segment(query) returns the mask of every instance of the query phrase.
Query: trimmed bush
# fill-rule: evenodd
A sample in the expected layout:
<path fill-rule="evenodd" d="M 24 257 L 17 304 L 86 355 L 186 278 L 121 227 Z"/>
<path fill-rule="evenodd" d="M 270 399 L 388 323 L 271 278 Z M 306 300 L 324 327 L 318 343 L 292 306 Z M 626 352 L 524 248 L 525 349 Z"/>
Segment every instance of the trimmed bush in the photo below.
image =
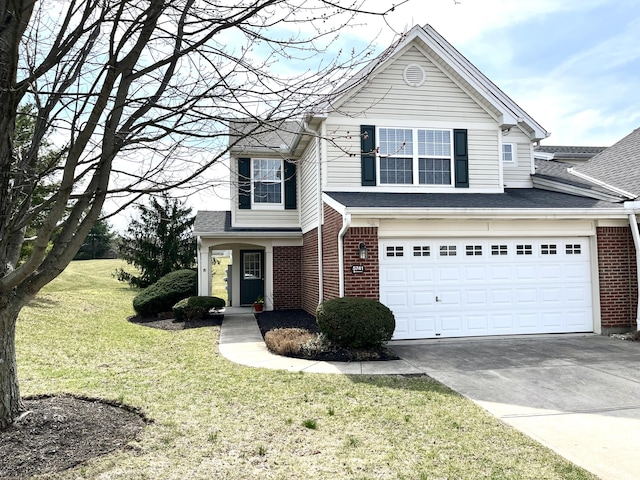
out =
<path fill-rule="evenodd" d="M 174 305 L 172 309 L 174 314 L 175 320 L 180 321 L 188 321 L 201 319 L 207 317 L 212 309 L 218 310 L 225 307 L 226 304 L 224 300 L 218 297 L 210 296 L 192 296 L 181 300 Z"/>
<path fill-rule="evenodd" d="M 378 348 L 391 339 L 395 328 L 395 319 L 391 310 L 379 302 L 371 299 L 355 297 L 346 297 L 333 299 L 327 301 L 318 306 L 316 313 L 316 317 L 319 328 L 328 339 L 338 345 L 348 348 Z"/>
<path fill-rule="evenodd" d="M 145 289 L 133 299 L 133 307 L 137 314 L 143 316 L 152 316 L 164 312 L 168 312 L 172 311 L 172 307 L 180 300 L 197 294 L 197 272 L 190 270 L 179 270 L 168 274 L 161 278 L 155 283 Z"/>

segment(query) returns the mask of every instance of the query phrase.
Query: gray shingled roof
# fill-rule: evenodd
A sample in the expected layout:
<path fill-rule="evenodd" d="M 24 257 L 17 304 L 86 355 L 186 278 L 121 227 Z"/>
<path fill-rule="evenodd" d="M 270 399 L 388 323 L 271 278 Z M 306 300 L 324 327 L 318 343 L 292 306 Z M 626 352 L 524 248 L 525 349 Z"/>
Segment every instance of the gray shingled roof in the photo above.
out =
<path fill-rule="evenodd" d="M 636 129 L 620 141 L 600 153 L 584 164 L 573 168 L 578 172 L 632 194 L 636 199 L 640 194 L 640 129 Z"/>
<path fill-rule="evenodd" d="M 511 209 L 515 210 L 538 209 L 620 209 L 624 209 L 621 204 L 591 198 L 532 188 L 530 189 L 505 189 L 505 193 L 497 194 L 465 193 L 398 193 L 362 192 L 327 192 L 329 196 L 348 208 L 396 208 L 400 210 L 404 208 L 456 208 L 479 209 Z"/>
<path fill-rule="evenodd" d="M 567 168 L 574 168 L 575 164 L 550 160 L 536 160 L 535 165 L 536 168 L 534 177 L 534 183 L 536 178 L 542 178 L 568 185 L 592 192 L 596 192 L 614 196 L 614 192 L 610 190 L 587 181 L 569 173 Z"/>
<path fill-rule="evenodd" d="M 559 146 L 541 145 L 533 149 L 537 152 L 551 153 L 556 154 L 569 156 L 576 155 L 588 155 L 593 156 L 601 152 L 608 147 L 600 147 L 578 146 Z"/>
<path fill-rule="evenodd" d="M 226 234 L 249 232 L 261 232 L 267 234 L 272 233 L 276 234 L 278 233 L 301 232 L 301 228 L 239 228 L 231 226 L 231 211 L 197 211 L 193 229 L 195 233 Z"/>
<path fill-rule="evenodd" d="M 301 127 L 300 123 L 296 121 L 274 121 L 270 122 L 264 121 L 260 124 L 253 119 L 238 119 L 229 121 L 229 143 L 238 142 L 233 148 L 236 150 L 244 148 L 251 149 L 259 149 L 279 151 L 284 144 L 288 150 L 293 147 Z"/>

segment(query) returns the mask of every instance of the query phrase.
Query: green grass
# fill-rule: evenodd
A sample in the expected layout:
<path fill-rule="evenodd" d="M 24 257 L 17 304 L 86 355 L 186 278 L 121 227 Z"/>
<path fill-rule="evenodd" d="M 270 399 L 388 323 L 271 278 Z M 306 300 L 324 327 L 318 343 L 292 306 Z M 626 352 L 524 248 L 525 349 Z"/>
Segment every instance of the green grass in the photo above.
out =
<path fill-rule="evenodd" d="M 439 384 L 424 377 L 319 375 L 255 369 L 231 363 L 218 354 L 218 328 L 160 331 L 126 322 L 126 317 L 133 314 L 131 301 L 136 292 L 110 278 L 119 261 L 98 260 L 73 263 L 22 312 L 16 336 L 22 394 L 68 393 L 117 400 L 142 409 L 154 421 L 130 447 L 56 476 L 62 479 L 94 478 L 123 479 L 452 479 L 580 479 L 595 478 L 484 412 L 479 407 Z"/>

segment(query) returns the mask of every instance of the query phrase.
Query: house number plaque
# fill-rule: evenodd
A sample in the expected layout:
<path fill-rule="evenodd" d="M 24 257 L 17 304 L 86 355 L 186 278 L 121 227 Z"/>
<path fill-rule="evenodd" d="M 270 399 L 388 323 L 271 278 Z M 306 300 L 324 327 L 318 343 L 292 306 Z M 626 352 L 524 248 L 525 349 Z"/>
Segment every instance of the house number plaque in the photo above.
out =
<path fill-rule="evenodd" d="M 365 271 L 365 269 L 364 265 L 352 265 L 351 269 L 353 274 L 362 273 L 366 272 Z"/>

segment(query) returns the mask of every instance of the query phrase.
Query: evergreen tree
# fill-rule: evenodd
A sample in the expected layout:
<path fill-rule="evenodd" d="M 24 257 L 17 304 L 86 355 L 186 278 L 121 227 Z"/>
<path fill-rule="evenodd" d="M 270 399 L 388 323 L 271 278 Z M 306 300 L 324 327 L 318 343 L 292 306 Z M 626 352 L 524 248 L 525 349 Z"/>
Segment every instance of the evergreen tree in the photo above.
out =
<path fill-rule="evenodd" d="M 109 224 L 106 220 L 98 220 L 91 229 L 85 240 L 74 258 L 76 260 L 82 260 L 102 258 L 112 247 L 114 235 Z"/>
<path fill-rule="evenodd" d="M 143 288 L 155 282 L 164 275 L 176 270 L 194 268 L 196 261 L 196 242 L 191 234 L 195 216 L 191 215 L 192 210 L 177 199 L 169 198 L 166 194 L 159 198 L 151 197 L 150 205 L 137 205 L 139 218 L 132 220 L 126 233 L 122 238 L 119 245 L 119 253 L 122 258 L 139 270 L 140 274 L 137 276 L 120 269 L 115 273 L 119 280 L 128 282 L 131 286 Z"/>

